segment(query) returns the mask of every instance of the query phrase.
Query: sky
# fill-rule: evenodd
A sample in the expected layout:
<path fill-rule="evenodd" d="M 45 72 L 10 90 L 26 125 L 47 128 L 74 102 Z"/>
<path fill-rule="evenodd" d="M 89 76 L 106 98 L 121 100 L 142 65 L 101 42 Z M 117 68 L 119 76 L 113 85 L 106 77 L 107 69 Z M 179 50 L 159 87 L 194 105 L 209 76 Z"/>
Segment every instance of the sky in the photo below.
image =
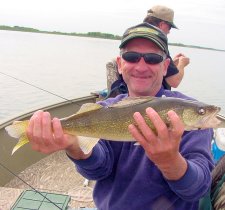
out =
<path fill-rule="evenodd" d="M 174 23 L 178 26 L 179 30 L 172 29 L 168 37 L 169 42 L 200 46 L 221 49 L 225 49 L 225 0 L 109 0 L 34 0 L 0 0 L 0 25 L 16 26 L 21 26 L 35 28 L 41 30 L 67 32 L 74 32 L 81 33 L 94 32 L 111 33 L 115 35 L 122 35 L 127 28 L 133 26 L 142 22 L 147 13 L 148 9 L 155 5 L 164 5 L 173 9 L 175 13 Z"/>

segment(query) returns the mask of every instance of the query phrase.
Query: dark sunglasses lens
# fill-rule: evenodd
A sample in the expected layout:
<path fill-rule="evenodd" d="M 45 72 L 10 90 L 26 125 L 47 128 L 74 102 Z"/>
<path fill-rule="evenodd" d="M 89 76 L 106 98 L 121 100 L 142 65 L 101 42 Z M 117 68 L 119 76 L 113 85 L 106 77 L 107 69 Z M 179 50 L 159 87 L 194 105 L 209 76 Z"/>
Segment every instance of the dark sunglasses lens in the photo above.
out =
<path fill-rule="evenodd" d="M 133 63 L 139 62 L 141 58 L 141 55 L 139 53 L 133 52 L 127 52 L 122 54 L 122 58 L 127 61 Z"/>
<path fill-rule="evenodd" d="M 145 53 L 144 58 L 145 62 L 149 64 L 157 64 L 163 61 L 163 57 L 161 55 L 150 53 L 146 54 Z"/>

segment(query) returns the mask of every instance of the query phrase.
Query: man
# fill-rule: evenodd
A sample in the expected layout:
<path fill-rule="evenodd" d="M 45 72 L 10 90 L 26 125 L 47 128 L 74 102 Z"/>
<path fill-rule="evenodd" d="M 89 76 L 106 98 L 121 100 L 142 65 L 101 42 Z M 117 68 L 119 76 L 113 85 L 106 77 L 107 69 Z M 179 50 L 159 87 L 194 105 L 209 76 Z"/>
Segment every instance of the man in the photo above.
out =
<path fill-rule="evenodd" d="M 161 30 L 167 35 L 170 33 L 170 29 L 172 28 L 176 28 L 177 30 L 177 27 L 174 23 L 174 11 L 171 9 L 165 6 L 157 5 L 148 10 L 147 15 L 142 22 L 146 22 L 157 27 Z M 164 76 L 162 84 L 165 89 L 177 88 L 182 80 L 184 75 L 184 71 L 185 67 L 189 64 L 190 61 L 188 57 L 181 53 L 179 53 L 173 59 L 168 55 L 170 59 L 170 63 L 167 72 L 168 73 Z M 119 94 L 122 93 L 126 93 L 127 91 L 127 86 L 123 79 L 122 75 L 118 75 L 118 79 L 112 83 L 111 87 L 108 87 L 109 92 L 107 98 L 110 97 L 114 97 Z M 107 65 L 111 65 L 111 63 L 116 61 L 112 61 L 107 64 Z M 114 68 L 117 68 L 117 65 L 115 63 Z"/>
<path fill-rule="evenodd" d="M 55 118 L 52 121 L 49 112 L 37 111 L 30 120 L 29 127 L 27 131 L 28 136 L 33 149 L 47 154 L 60 150 L 65 150 L 68 156 L 75 164 L 79 172 L 87 178 L 96 181 L 93 197 L 98 210 L 113 210 L 124 209 L 135 210 L 139 209 L 150 210 L 162 209 L 167 210 L 194 210 L 198 209 L 199 200 L 209 189 L 211 182 L 211 177 L 210 172 L 213 166 L 210 150 L 210 144 L 212 136 L 212 129 L 184 132 L 184 127 L 178 115 L 173 111 L 168 111 L 168 117 L 171 123 L 171 129 L 168 128 L 157 113 L 153 109 L 149 108 L 145 111 L 157 130 L 156 134 L 148 127 L 143 117 L 138 112 L 133 114 L 136 125 L 132 124 L 128 127 L 129 131 L 140 144 L 140 147 L 131 142 L 118 142 L 103 140 L 99 141 L 90 153 L 84 154 L 78 145 L 76 136 L 70 136 L 63 133 L 59 119 Z M 124 80 L 127 84 L 129 96 L 133 97 L 138 96 L 151 96 L 162 97 L 162 95 L 184 98 L 189 98 L 180 93 L 164 90 L 161 85 L 163 77 L 166 73 L 170 61 L 167 57 L 168 52 L 166 36 L 157 28 L 147 23 L 143 23 L 130 28 L 124 33 L 120 46 L 121 52 L 117 59 L 119 71 L 123 76 Z M 127 97 L 126 93 L 99 103 L 105 106 L 115 103 Z"/>
<path fill-rule="evenodd" d="M 177 27 L 174 23 L 174 11 L 166 6 L 157 5 L 152 7 L 152 8 L 148 10 L 147 15 L 142 22 L 146 22 L 155 26 L 162 30 L 167 36 L 170 32 L 171 28 L 173 28 L 177 29 Z M 169 56 L 171 60 L 167 73 L 163 80 L 163 84 L 164 88 L 169 89 L 178 87 L 178 86 L 182 80 L 184 75 L 184 69 L 189 63 L 190 62 L 188 57 L 181 53 L 179 53 L 173 59 Z"/>

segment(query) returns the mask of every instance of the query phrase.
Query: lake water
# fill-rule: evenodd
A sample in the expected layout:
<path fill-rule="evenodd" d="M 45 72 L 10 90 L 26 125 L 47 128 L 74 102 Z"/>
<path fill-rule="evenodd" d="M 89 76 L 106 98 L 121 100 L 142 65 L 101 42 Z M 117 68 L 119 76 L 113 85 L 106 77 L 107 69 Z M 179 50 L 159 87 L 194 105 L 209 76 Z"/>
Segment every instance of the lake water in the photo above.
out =
<path fill-rule="evenodd" d="M 0 31 L 0 72 L 8 74 L 16 78 L 66 98 L 70 99 L 87 95 L 94 91 L 106 88 L 106 70 L 105 65 L 110 59 L 116 57 L 119 52 L 118 47 L 120 41 L 78 37 L 64 36 L 43 34 L 27 33 L 7 31 Z M 190 57 L 191 62 L 185 71 L 185 75 L 181 84 L 177 90 L 204 102 L 220 106 L 224 115 L 225 111 L 225 69 L 223 61 L 225 61 L 225 53 L 221 52 L 206 50 L 176 47 L 170 46 L 170 52 L 172 56 L 180 52 L 184 53 Z M 0 73 L 0 122 L 27 111 L 62 101 L 62 99 L 16 80 Z"/>

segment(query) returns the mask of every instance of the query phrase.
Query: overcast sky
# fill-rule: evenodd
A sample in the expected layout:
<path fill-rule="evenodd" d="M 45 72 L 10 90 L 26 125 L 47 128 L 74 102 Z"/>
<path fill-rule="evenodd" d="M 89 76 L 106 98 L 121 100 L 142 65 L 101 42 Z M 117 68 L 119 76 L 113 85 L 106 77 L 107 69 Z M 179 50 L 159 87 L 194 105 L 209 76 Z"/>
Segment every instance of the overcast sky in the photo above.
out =
<path fill-rule="evenodd" d="M 170 42 L 182 43 L 215 48 L 225 49 L 225 0 L 110 0 L 50 0 L 0 0 L 0 25 L 21 26 L 36 28 L 42 30 L 69 32 L 79 32 L 83 33 L 96 31 L 115 34 L 116 35 L 122 35 L 126 28 L 142 22 L 146 14 L 148 9 L 155 5 L 159 4 L 167 6 L 174 9 L 175 13 L 175 23 L 179 28 L 179 30 L 172 30 L 168 37 Z"/>

